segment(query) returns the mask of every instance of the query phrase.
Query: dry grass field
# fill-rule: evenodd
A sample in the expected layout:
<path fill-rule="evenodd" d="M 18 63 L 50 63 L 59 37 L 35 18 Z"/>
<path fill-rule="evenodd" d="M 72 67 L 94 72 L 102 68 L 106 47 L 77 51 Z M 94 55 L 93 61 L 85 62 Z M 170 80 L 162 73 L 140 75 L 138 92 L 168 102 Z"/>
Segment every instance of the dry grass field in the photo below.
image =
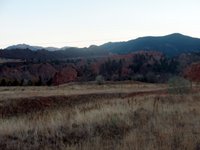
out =
<path fill-rule="evenodd" d="M 200 96 L 199 89 L 195 88 L 190 94 L 168 94 L 166 90 L 166 85 L 162 84 L 149 84 L 129 82 L 116 83 L 110 83 L 102 85 L 91 84 L 69 84 L 57 87 L 0 87 L 0 149 L 4 149 L 11 150 L 15 149 L 24 150 L 33 150 L 37 149 L 46 150 L 52 149 L 67 150 L 102 150 L 106 149 L 110 150 L 171 150 L 200 150 Z"/>

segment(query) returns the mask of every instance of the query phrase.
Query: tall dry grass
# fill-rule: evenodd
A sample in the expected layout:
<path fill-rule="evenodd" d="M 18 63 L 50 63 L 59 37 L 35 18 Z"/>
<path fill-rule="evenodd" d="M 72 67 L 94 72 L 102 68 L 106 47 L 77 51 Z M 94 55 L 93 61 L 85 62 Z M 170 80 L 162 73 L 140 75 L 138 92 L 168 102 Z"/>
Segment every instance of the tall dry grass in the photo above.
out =
<path fill-rule="evenodd" d="M 48 108 L 44 110 L 31 111 L 30 113 L 24 112 L 19 115 L 7 116 L 2 116 L 0 119 L 0 149 L 50 149 L 75 150 L 80 149 L 87 150 L 89 149 L 94 150 L 113 149 L 120 150 L 122 149 L 127 150 L 131 149 L 140 150 L 167 150 L 200 149 L 200 94 L 183 95 L 155 95 L 128 97 L 124 98 L 118 97 L 88 97 L 88 102 L 84 97 L 84 102 L 74 103 L 69 106 L 64 103 L 60 103 L 63 107 L 56 107 L 56 109 Z M 15 101 L 13 105 L 17 105 L 19 104 Z M 4 105 L 7 106 L 7 104 L 2 104 L 1 109 Z"/>

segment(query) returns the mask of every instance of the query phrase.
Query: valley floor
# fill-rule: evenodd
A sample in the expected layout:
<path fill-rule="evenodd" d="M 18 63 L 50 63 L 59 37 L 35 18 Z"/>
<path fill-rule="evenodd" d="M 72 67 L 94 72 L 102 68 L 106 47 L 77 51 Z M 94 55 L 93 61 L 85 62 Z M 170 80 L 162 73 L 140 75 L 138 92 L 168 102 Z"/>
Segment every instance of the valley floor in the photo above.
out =
<path fill-rule="evenodd" d="M 151 84 L 139 83 L 120 82 L 116 83 L 110 83 L 102 85 L 97 85 L 92 83 L 88 84 L 85 83 L 81 84 L 76 83 L 53 87 L 0 87 L 0 149 L 18 149 L 22 150 L 33 149 L 51 149 L 72 150 L 81 149 L 86 150 L 90 149 L 100 150 L 107 149 L 126 150 L 130 149 L 141 150 L 151 150 L 160 149 L 164 150 L 175 149 L 200 149 L 200 94 L 199 89 L 195 88 L 194 91 L 186 95 L 168 94 L 166 85 L 162 84 Z"/>

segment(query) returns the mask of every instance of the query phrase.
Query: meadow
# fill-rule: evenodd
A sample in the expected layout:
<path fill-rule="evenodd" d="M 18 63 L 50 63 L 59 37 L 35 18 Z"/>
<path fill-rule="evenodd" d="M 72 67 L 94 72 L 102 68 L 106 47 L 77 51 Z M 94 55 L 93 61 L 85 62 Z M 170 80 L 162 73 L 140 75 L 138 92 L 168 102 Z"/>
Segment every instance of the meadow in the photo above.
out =
<path fill-rule="evenodd" d="M 0 149 L 13 150 L 13 149 L 28 150 L 37 149 L 46 150 L 50 149 L 71 150 L 77 150 L 81 149 L 86 150 L 102 150 L 106 149 L 121 150 L 172 150 L 182 149 L 189 150 L 193 149 L 196 150 L 200 149 L 200 95 L 199 88 L 195 86 L 192 92 L 185 94 L 169 94 L 167 91 L 167 85 L 163 84 L 150 84 L 135 82 L 118 82 L 114 83 L 106 83 L 102 85 L 97 85 L 94 83 L 73 83 L 60 86 L 49 87 L 45 86 L 37 87 L 0 87 Z"/>

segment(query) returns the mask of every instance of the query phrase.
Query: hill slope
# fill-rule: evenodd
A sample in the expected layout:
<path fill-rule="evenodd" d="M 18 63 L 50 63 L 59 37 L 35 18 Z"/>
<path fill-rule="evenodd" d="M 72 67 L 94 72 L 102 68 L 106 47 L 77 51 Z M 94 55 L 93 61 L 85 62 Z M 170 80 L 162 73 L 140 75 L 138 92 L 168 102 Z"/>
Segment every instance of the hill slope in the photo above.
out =
<path fill-rule="evenodd" d="M 101 48 L 106 49 L 112 53 L 125 54 L 133 52 L 140 50 L 155 51 L 163 52 L 165 54 L 170 56 L 174 56 L 178 55 L 182 53 L 189 52 L 193 52 L 200 51 L 200 39 L 187 36 L 177 33 L 176 33 L 165 36 L 154 37 L 152 36 L 138 38 L 134 40 L 132 40 L 125 42 L 121 42 L 107 43 L 100 46 Z"/>

